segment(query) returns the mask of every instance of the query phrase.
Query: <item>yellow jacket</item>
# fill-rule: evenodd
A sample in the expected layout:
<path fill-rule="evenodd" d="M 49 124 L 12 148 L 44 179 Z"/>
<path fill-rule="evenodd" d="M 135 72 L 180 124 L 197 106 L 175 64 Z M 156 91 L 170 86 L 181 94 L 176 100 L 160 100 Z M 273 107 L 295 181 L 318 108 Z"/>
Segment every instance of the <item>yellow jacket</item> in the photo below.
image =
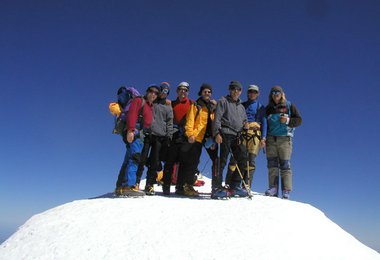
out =
<path fill-rule="evenodd" d="M 186 115 L 185 134 L 188 137 L 194 136 L 196 142 L 202 142 L 204 138 L 206 131 L 207 127 L 208 115 L 208 110 L 206 106 L 202 106 L 202 107 L 196 105 L 196 103 L 193 103 L 188 111 Z M 214 118 L 214 114 L 215 113 L 211 112 L 210 119 L 213 120 Z M 197 110 L 200 109 L 199 111 Z"/>

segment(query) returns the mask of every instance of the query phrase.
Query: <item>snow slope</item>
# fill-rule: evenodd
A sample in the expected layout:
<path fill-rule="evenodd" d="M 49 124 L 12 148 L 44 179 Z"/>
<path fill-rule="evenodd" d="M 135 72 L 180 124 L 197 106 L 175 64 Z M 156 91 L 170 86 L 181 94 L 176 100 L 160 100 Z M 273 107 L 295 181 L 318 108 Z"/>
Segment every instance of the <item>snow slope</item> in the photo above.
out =
<path fill-rule="evenodd" d="M 261 260 L 278 259 L 284 260 L 291 259 L 341 260 L 354 259 L 380 259 L 380 254 L 361 243 L 330 220 L 319 210 L 307 204 L 256 195 L 253 200 L 243 199 L 233 199 L 226 201 L 211 200 L 206 197 L 196 199 L 156 196 L 139 199 L 120 199 L 105 195 L 96 199 L 79 200 L 56 207 L 32 217 L 14 234 L 0 246 L 0 259 L 49 259 L 192 259 L 257 259 Z M 209 191 L 209 179 L 206 186 L 200 190 Z"/>

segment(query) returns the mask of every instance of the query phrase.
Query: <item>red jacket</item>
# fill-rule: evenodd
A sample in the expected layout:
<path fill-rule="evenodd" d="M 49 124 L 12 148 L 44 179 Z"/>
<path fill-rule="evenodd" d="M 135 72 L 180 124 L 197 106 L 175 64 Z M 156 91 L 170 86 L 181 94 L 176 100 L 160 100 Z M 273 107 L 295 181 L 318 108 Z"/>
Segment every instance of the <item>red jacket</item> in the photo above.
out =
<path fill-rule="evenodd" d="M 178 97 L 176 100 L 172 102 L 172 105 L 174 117 L 173 123 L 178 126 L 184 126 L 184 125 L 186 122 L 186 114 L 190 107 L 193 102 L 193 101 L 189 100 L 191 99 L 185 98 L 181 101 L 179 101 Z"/>
<path fill-rule="evenodd" d="M 131 103 L 129 110 L 126 117 L 126 126 L 128 131 L 134 131 L 136 128 L 136 124 L 139 116 L 143 98 L 134 98 Z M 146 99 L 145 102 L 142 112 L 143 122 L 143 127 L 141 128 L 139 129 L 144 129 L 149 128 L 152 122 L 153 118 L 153 104 L 149 104 Z"/>

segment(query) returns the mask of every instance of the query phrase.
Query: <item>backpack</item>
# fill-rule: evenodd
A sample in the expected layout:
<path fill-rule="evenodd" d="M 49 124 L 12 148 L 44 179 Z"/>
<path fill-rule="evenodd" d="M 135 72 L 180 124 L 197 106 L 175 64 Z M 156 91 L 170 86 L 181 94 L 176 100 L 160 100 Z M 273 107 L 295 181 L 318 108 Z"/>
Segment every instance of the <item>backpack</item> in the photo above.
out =
<path fill-rule="evenodd" d="M 110 112 L 115 116 L 115 124 L 112 133 L 115 134 L 123 135 L 125 131 L 126 125 L 125 118 L 132 100 L 133 100 L 133 98 L 141 96 L 138 90 L 133 87 L 128 87 L 122 86 L 118 89 L 117 94 L 117 102 L 114 102 L 110 103 L 109 108 Z"/>

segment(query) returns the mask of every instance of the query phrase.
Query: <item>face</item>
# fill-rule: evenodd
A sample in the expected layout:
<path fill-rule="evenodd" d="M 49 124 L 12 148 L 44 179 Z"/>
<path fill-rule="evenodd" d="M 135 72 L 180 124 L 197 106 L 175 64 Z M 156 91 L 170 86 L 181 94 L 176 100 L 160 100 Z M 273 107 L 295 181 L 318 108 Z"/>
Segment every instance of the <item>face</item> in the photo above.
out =
<path fill-rule="evenodd" d="M 201 92 L 201 96 L 203 100 L 208 101 L 211 99 L 211 94 L 212 96 L 211 90 L 206 88 L 207 89 L 205 89 Z"/>
<path fill-rule="evenodd" d="M 280 102 L 282 94 L 281 91 L 273 90 L 272 92 L 271 90 L 271 95 L 273 100 L 276 104 Z"/>
<path fill-rule="evenodd" d="M 248 93 L 248 99 L 251 100 L 256 100 L 258 98 L 259 94 L 259 92 L 255 90 L 249 90 Z"/>
<path fill-rule="evenodd" d="M 153 88 L 150 88 L 147 92 L 147 100 L 151 103 L 153 103 L 157 98 L 159 93 L 157 89 Z"/>
<path fill-rule="evenodd" d="M 231 96 L 233 100 L 237 101 L 238 100 L 240 96 L 242 91 L 241 88 L 232 88 L 234 89 L 230 89 L 230 96 Z"/>
<path fill-rule="evenodd" d="M 184 87 L 179 87 L 177 90 L 177 94 L 179 99 L 183 99 L 187 97 L 188 95 L 188 89 Z"/>
<path fill-rule="evenodd" d="M 168 89 L 164 88 L 160 93 L 160 99 L 166 99 L 166 98 L 168 95 Z"/>

